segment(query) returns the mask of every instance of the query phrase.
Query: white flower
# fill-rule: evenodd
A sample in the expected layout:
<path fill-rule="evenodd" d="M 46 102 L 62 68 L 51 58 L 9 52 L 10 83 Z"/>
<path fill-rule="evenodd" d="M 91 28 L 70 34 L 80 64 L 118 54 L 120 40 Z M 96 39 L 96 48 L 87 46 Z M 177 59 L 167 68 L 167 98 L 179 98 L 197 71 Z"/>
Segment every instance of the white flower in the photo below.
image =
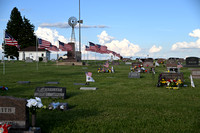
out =
<path fill-rule="evenodd" d="M 40 101 L 39 103 L 38 101 L 37 106 L 39 108 L 43 107 L 43 105 Z"/>
<path fill-rule="evenodd" d="M 41 102 L 41 99 L 39 97 L 35 97 L 35 98 L 37 102 Z"/>
<path fill-rule="evenodd" d="M 62 105 L 61 104 L 60 109 L 64 109 L 64 105 Z"/>

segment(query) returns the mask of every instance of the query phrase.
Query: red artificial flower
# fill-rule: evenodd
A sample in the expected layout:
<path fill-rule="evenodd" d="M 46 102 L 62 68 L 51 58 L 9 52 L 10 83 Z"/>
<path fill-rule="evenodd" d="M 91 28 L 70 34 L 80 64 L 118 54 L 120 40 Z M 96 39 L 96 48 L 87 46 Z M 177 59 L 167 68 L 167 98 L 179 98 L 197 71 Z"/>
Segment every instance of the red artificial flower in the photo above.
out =
<path fill-rule="evenodd" d="M 1 133 L 8 133 L 8 127 L 9 127 L 13 126 L 11 125 L 7 124 L 9 125 L 6 124 L 2 125 L 4 126 L 0 125 L 0 130 L 3 129 L 3 132 Z"/>
<path fill-rule="evenodd" d="M 173 82 L 176 82 L 176 80 L 173 80 Z"/>
<path fill-rule="evenodd" d="M 147 72 L 147 70 L 144 71 Z"/>

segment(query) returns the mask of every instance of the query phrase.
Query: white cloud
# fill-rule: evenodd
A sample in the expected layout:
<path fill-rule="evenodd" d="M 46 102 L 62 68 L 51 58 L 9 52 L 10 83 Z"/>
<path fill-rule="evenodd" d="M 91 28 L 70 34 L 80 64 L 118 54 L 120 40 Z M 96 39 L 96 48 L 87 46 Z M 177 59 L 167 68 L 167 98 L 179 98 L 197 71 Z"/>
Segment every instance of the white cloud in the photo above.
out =
<path fill-rule="evenodd" d="M 156 53 L 161 51 L 162 49 L 162 47 L 161 46 L 157 47 L 154 45 L 150 48 L 149 53 Z"/>
<path fill-rule="evenodd" d="M 63 28 L 71 28 L 71 25 L 70 27 L 68 23 L 43 23 L 39 25 L 41 26 L 39 27 L 48 27 Z M 108 26 L 102 25 L 81 25 L 81 28 L 108 28 Z M 76 28 L 80 27 L 79 26 L 78 23 L 75 27 Z"/>
<path fill-rule="evenodd" d="M 114 37 L 109 36 L 106 31 L 104 31 L 99 35 L 97 35 L 98 39 L 100 44 L 103 44 L 111 42 L 114 38 Z"/>
<path fill-rule="evenodd" d="M 172 51 L 184 49 L 189 49 L 193 48 L 191 49 L 200 48 L 200 29 L 196 29 L 195 31 L 194 29 L 192 33 L 189 33 L 189 36 L 193 37 L 197 37 L 198 38 L 197 41 L 193 42 L 178 42 L 174 44 L 173 44 L 171 49 Z"/>
<path fill-rule="evenodd" d="M 105 45 L 109 48 L 108 49 L 116 52 L 125 57 L 130 56 L 135 56 L 135 54 L 139 52 L 142 49 L 138 46 L 140 45 L 136 45 L 132 43 L 129 40 L 125 39 L 121 40 L 123 41 L 115 40 L 114 41 L 114 37 L 110 36 L 105 32 L 107 31 L 103 31 L 100 35 L 97 35 L 100 44 Z"/>
<path fill-rule="evenodd" d="M 62 42 L 67 43 L 69 42 L 68 39 L 67 39 L 63 36 L 58 34 L 58 31 L 47 28 L 43 28 L 39 27 L 38 28 L 35 32 L 35 33 L 39 39 L 40 38 L 41 38 L 48 41 L 52 43 L 52 45 L 54 45 L 58 47 L 59 45 L 58 40 Z"/>

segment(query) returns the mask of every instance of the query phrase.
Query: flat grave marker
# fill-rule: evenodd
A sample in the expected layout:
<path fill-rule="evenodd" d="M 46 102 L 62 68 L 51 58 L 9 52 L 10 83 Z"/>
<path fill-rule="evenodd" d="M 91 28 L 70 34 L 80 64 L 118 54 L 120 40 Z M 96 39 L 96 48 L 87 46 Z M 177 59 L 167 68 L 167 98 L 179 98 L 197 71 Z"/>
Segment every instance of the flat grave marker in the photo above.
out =
<path fill-rule="evenodd" d="M 19 81 L 16 83 L 23 84 L 28 84 L 32 82 L 28 81 Z"/>
<path fill-rule="evenodd" d="M 55 81 L 50 81 L 46 82 L 46 84 L 59 84 L 59 82 Z"/>
<path fill-rule="evenodd" d="M 81 87 L 80 90 L 97 90 L 97 88 L 95 87 Z"/>
<path fill-rule="evenodd" d="M 140 78 L 140 73 L 138 72 L 130 72 L 128 76 L 128 78 Z"/>
<path fill-rule="evenodd" d="M 66 97 L 66 88 L 64 87 L 47 86 L 43 87 L 37 87 L 35 90 L 34 96 L 36 97 L 45 98 L 51 97 L 52 98 L 60 98 L 65 99 Z"/>

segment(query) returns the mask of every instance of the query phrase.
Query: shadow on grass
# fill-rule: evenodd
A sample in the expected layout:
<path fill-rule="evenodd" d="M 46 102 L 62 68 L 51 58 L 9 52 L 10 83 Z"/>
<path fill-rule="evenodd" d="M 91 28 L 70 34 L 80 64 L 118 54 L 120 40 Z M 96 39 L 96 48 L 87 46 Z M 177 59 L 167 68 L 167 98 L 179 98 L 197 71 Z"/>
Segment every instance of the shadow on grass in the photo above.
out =
<path fill-rule="evenodd" d="M 66 111 L 53 110 L 53 111 L 48 110 L 44 110 L 44 111 L 37 114 L 37 121 L 36 125 L 40 126 L 42 131 L 42 133 L 47 133 L 51 132 L 54 128 L 55 127 L 59 126 L 66 127 L 74 123 L 80 119 L 98 115 L 103 112 L 100 112 L 94 109 L 88 110 L 90 109 L 77 109 L 77 111 L 74 107 L 72 110 L 72 108 Z M 73 107 L 72 105 L 71 107 Z M 56 118 L 56 122 L 55 120 Z"/>

